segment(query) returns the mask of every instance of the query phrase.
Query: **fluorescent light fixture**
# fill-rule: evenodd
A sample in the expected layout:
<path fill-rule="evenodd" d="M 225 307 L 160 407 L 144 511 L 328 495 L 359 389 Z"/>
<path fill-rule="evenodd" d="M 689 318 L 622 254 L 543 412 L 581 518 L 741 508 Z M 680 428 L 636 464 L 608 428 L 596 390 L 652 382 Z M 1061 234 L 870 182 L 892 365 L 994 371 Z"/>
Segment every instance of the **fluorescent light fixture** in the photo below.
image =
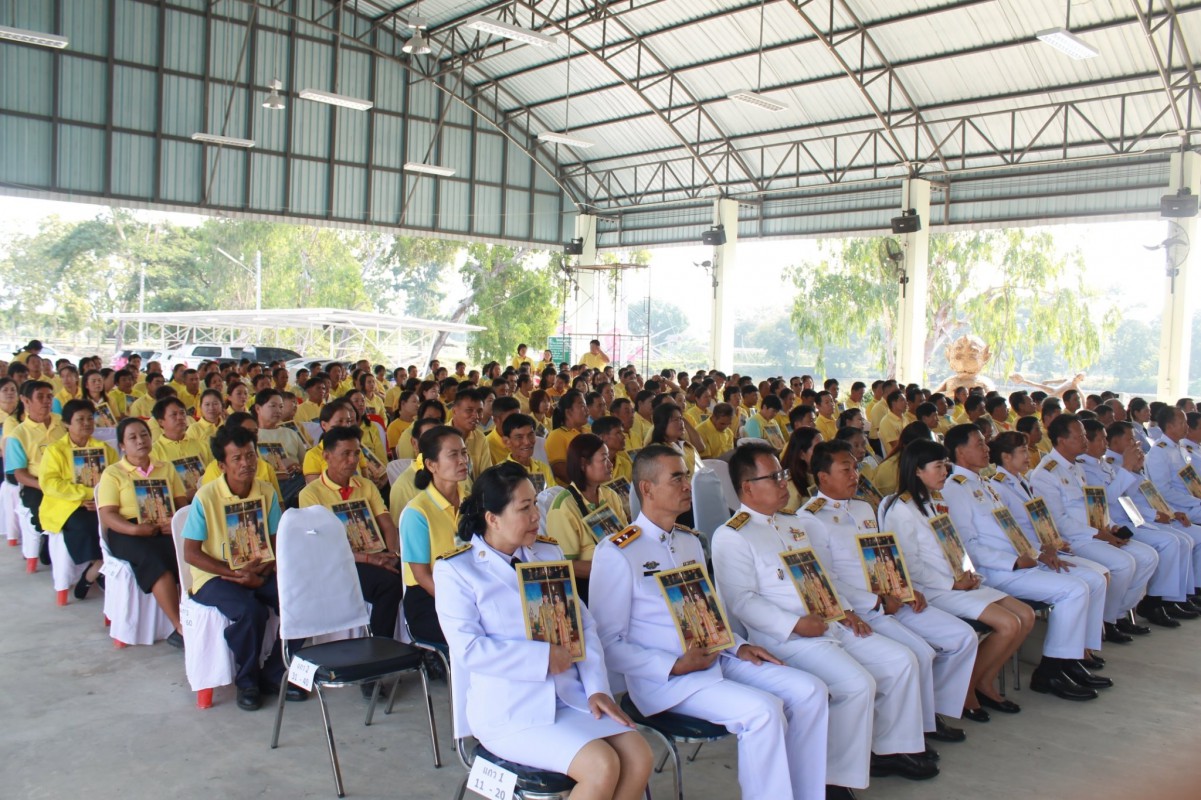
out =
<path fill-rule="evenodd" d="M 0 26 L 0 39 L 3 39 L 28 44 L 59 49 L 66 48 L 69 43 L 67 38 L 57 35 L 10 27 Z"/>
<path fill-rule="evenodd" d="M 1060 27 L 1037 32 L 1036 38 L 1062 52 L 1074 59 L 1079 60 L 1094 58 L 1099 56 L 1099 51 L 1087 44 L 1077 36 L 1065 28 Z"/>
<path fill-rule="evenodd" d="M 282 82 L 278 79 L 273 79 L 270 83 L 270 92 L 267 98 L 262 104 L 263 108 L 271 110 L 282 110 L 285 106 L 279 91 L 282 87 Z"/>
<path fill-rule="evenodd" d="M 538 135 L 539 141 L 554 143 L 582 149 L 590 148 L 594 146 L 593 142 L 568 135 L 563 133 L 551 132 L 543 132 Z"/>
<path fill-rule="evenodd" d="M 731 93 L 727 98 L 760 108 L 774 113 L 787 110 L 787 106 L 771 100 L 756 92 L 743 90 Z"/>
<path fill-rule="evenodd" d="M 417 162 L 406 162 L 403 166 L 403 170 L 409 172 L 425 174 L 442 177 L 448 177 L 452 176 L 456 173 L 455 169 L 438 165 L 434 165 Z"/>
<path fill-rule="evenodd" d="M 539 32 L 482 15 L 474 17 L 463 23 L 463 27 L 470 28 L 493 35 L 509 39 L 534 46 L 542 47 L 556 44 L 557 38 Z"/>
<path fill-rule="evenodd" d="M 195 141 L 211 144 L 247 148 L 252 148 L 256 145 L 254 140 L 223 136 L 222 135 L 198 132 L 191 135 L 191 139 Z"/>
<path fill-rule="evenodd" d="M 299 98 L 355 110 L 365 111 L 371 109 L 374 105 L 372 101 L 319 90 L 306 88 L 299 92 Z"/>

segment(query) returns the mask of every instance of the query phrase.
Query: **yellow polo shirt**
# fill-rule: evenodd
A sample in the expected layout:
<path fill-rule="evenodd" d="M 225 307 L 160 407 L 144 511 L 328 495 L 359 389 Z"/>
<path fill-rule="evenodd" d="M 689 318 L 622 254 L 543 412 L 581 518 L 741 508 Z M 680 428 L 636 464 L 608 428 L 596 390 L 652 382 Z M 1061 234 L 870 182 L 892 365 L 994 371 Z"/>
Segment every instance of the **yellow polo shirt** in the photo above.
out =
<path fill-rule="evenodd" d="M 162 435 L 155 442 L 151 451 L 151 458 L 156 461 L 170 462 L 176 470 L 188 493 L 193 493 L 201 486 L 204 472 L 209 462 L 213 460 L 212 452 L 208 440 L 189 439 L 185 434 L 185 438 L 179 441 L 173 441 Z"/>
<path fill-rule="evenodd" d="M 33 477 L 39 477 L 41 461 L 50 445 L 67 434 L 66 428 L 57 414 L 51 414 L 47 424 L 36 423 L 27 415 L 24 420 L 9 429 L 9 425 L 15 421 L 15 417 L 10 417 L 5 424 L 5 470 L 10 473 L 19 468 L 26 468 Z"/>
<path fill-rule="evenodd" d="M 482 472 L 493 465 L 491 450 L 485 434 L 477 426 L 466 439 L 466 444 L 471 462 L 470 471 L 472 479 L 478 478 Z"/>
<path fill-rule="evenodd" d="M 905 425 L 904 419 L 889 411 L 881 419 L 879 426 L 879 437 L 884 454 L 889 454 L 894 446 L 900 438 L 901 432 Z"/>
<path fill-rule="evenodd" d="M 399 442 L 401 441 L 402 437 L 407 438 L 407 432 L 414 423 L 415 420 L 405 420 L 398 417 L 389 424 L 386 432 L 387 446 L 389 450 L 395 452 Z"/>
<path fill-rule="evenodd" d="M 201 418 L 189 426 L 185 434 L 185 439 L 191 440 L 203 443 L 205 449 L 209 449 L 209 443 L 218 430 L 220 426 Z M 211 459 L 211 453 L 210 451 L 209 458 L 205 460 L 206 465 Z"/>
<path fill-rule="evenodd" d="M 431 484 L 425 490 L 421 490 L 405 507 L 400 516 L 399 527 L 405 586 L 416 586 L 417 582 L 409 565 L 415 563 L 432 565 L 436 557 L 455 548 L 458 523 L 458 509 Z"/>
<path fill-rule="evenodd" d="M 570 443 L 581 434 L 581 430 L 562 427 L 549 432 L 545 442 L 547 461 L 551 464 L 561 461 L 566 462 L 567 452 Z M 558 483 L 557 485 L 566 486 L 566 483 Z"/>
<path fill-rule="evenodd" d="M 887 404 L 883 398 L 871 404 L 867 412 L 867 417 L 870 424 L 869 438 L 875 439 L 879 439 L 879 427 L 882 420 L 889 412 Z"/>
<path fill-rule="evenodd" d="M 263 560 L 270 560 L 274 558 L 270 543 L 276 534 L 281 513 L 277 495 L 271 485 L 257 479 L 253 481 L 249 494 L 244 499 L 232 493 L 223 477 L 201 487 L 192 503 L 192 509 L 184 526 L 183 538 L 202 541 L 202 550 L 213 559 L 229 563 L 229 534 L 227 524 L 227 507 L 231 505 L 243 506 L 249 503 L 259 503 L 259 523 L 267 537 L 266 553 L 262 556 Z M 218 577 L 191 565 L 194 595 L 208 580 Z"/>
<path fill-rule="evenodd" d="M 500 464 L 509 458 L 510 452 L 508 448 L 505 444 L 498 430 L 494 427 L 485 437 L 488 444 L 493 465 Z"/>
<path fill-rule="evenodd" d="M 400 517 L 405 507 L 419 492 L 415 485 L 415 475 L 421 464 L 421 459 L 417 457 L 397 478 L 391 486 L 389 500 L 389 507 L 393 521 L 399 525 Z M 471 493 L 473 482 L 469 474 L 466 479 L 458 484 L 460 497 L 465 498 Z"/>
<path fill-rule="evenodd" d="M 129 414 L 128 410 L 129 404 L 127 396 L 117 388 L 115 388 L 108 392 L 108 401 L 110 408 L 115 416 L 119 419 Z"/>
<path fill-rule="evenodd" d="M 257 463 L 255 479 L 271 484 L 278 497 L 282 495 L 275 472 L 270 463 L 265 459 L 260 458 Z M 200 482 L 202 486 L 209 484 L 222 476 L 219 462 L 214 459 L 208 462 Z"/>
<path fill-rule="evenodd" d="M 838 428 L 836 419 L 832 417 L 828 418 L 818 414 L 815 420 L 815 426 L 822 436 L 824 441 L 834 441 Z"/>
<path fill-rule="evenodd" d="M 702 441 L 703 447 L 701 454 L 702 458 L 716 458 L 733 449 L 735 432 L 732 424 L 723 431 L 717 431 L 711 418 L 697 426 L 696 430 Z"/>
<path fill-rule="evenodd" d="M 108 466 L 117 462 L 118 456 L 115 450 L 107 444 L 90 437 L 84 447 L 75 447 L 68 436 L 63 436 L 47 447 L 40 466 L 39 483 L 44 495 L 38 511 L 43 530 L 54 533 L 60 532 L 67 519 L 87 500 L 91 498 L 103 472 Z M 97 470 L 93 472 L 93 465 L 75 464 L 76 454 L 86 450 L 100 451 L 102 455 Z"/>
<path fill-rule="evenodd" d="M 302 402 L 298 404 L 293 420 L 298 423 L 313 422 L 318 421 L 323 404 L 313 403 L 306 399 Z"/>
<path fill-rule="evenodd" d="M 584 515 L 570 490 L 558 494 L 547 515 L 546 523 L 547 535 L 555 539 L 568 560 L 591 561 L 598 539 L 596 534 L 584 522 Z M 623 503 L 617 493 L 602 485 L 598 491 L 598 504 L 592 504 L 585 497 L 584 504 L 589 515 L 605 504 L 614 512 L 622 529 L 628 525 Z"/>
<path fill-rule="evenodd" d="M 607 357 L 598 354 L 594 354 L 589 351 L 582 356 L 579 363 L 586 367 L 593 369 L 602 370 L 610 361 Z"/>
<path fill-rule="evenodd" d="M 529 466 L 522 465 L 510 455 L 503 460 L 509 462 L 516 463 L 526 469 L 527 473 L 533 476 L 540 476 L 542 485 L 540 487 L 537 480 L 533 480 L 536 491 L 541 492 L 542 490 L 556 485 L 553 474 L 549 466 L 545 463 L 534 458 L 531 458 L 531 462 Z"/>
<path fill-rule="evenodd" d="M 170 464 L 151 459 L 150 472 L 144 475 L 124 458 L 107 467 L 101 478 L 97 491 L 97 508 L 116 507 L 120 516 L 126 519 L 138 519 L 138 505 L 134 484 L 135 480 L 148 479 L 166 481 L 172 502 L 177 498 L 186 498 L 186 491 L 176 472 Z M 175 509 L 170 510 L 173 515 Z"/>
<path fill-rule="evenodd" d="M 127 407 L 127 415 L 145 418 L 150 418 L 152 415 L 152 409 L 157 401 L 149 395 L 143 395 Z"/>
<path fill-rule="evenodd" d="M 358 476 L 352 476 L 347 487 L 350 491 L 344 494 L 340 488 L 324 472 L 317 480 L 310 483 L 300 492 L 298 499 L 300 509 L 320 505 L 332 510 L 339 504 L 363 502 L 373 518 L 377 518 L 389 512 L 376 486 L 371 482 Z M 376 522 L 376 531 L 382 539 L 383 534 Z"/>

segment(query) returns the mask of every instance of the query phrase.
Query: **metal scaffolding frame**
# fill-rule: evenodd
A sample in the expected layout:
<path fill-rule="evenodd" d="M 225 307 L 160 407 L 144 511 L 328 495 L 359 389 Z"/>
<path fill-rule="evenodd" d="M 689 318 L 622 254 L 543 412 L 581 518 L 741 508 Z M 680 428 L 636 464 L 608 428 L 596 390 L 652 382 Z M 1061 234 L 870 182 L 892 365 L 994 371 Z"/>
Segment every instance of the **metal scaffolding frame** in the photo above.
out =
<path fill-rule="evenodd" d="M 645 295 L 642 300 L 646 322 L 646 331 L 639 333 L 632 332 L 619 334 L 617 330 L 628 329 L 628 324 L 619 324 L 619 314 L 624 312 L 628 315 L 629 303 L 625 302 L 624 277 L 627 272 L 649 270 L 647 265 L 623 263 L 563 267 L 560 334 L 569 340 L 573 354 L 587 352 L 591 339 L 598 339 L 604 344 L 607 340 L 613 343 L 608 354 L 615 369 L 630 364 L 638 365 L 643 375 L 648 371 L 652 352 L 651 319 L 650 303 L 652 295 L 648 273 Z M 579 320 L 581 286 L 578 276 L 582 273 L 596 276 L 598 283 L 607 273 L 612 289 L 612 326 L 609 331 L 603 331 L 600 298 L 594 295 L 591 302 L 596 311 L 593 328 L 587 327 L 593 320 Z M 568 302 L 569 290 L 574 290 L 572 301 Z M 633 345 L 636 349 L 627 352 L 628 345 Z M 573 311 L 569 319 L 569 305 Z M 574 363 L 580 363 L 577 356 Z"/>

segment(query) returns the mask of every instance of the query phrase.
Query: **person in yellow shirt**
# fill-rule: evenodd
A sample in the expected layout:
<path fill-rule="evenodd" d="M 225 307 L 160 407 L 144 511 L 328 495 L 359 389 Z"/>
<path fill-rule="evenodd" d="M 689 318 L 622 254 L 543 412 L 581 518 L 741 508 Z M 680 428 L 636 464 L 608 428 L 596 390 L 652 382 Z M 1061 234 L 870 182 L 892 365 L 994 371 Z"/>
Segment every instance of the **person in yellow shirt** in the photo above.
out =
<path fill-rule="evenodd" d="M 150 455 L 152 444 L 148 425 L 134 416 L 121 421 L 116 430 L 123 457 L 104 471 L 97 490 L 98 513 L 112 555 L 130 563 L 137 584 L 143 593 L 152 595 L 175 629 L 168 643 L 183 648 L 182 629 L 179 616 L 179 576 L 175 548 L 171 533 L 171 519 L 177 509 L 187 502 L 185 491 L 176 471 L 168 464 L 154 461 Z M 146 502 L 152 489 L 165 493 L 153 507 Z"/>
<path fill-rule="evenodd" d="M 358 428 L 357 416 L 353 407 L 349 402 L 341 398 L 326 404 L 321 413 L 320 422 L 323 433 L 335 427 L 353 427 Z M 319 439 L 317 444 L 308 450 L 304 456 L 302 470 L 306 484 L 316 480 L 327 466 L 324 456 L 323 445 Z M 366 468 L 365 460 L 360 462 L 360 469 Z"/>
<path fill-rule="evenodd" d="M 477 478 L 483 471 L 492 465 L 492 455 L 484 433 L 478 428 L 483 407 L 483 396 L 480 391 L 467 389 L 458 392 L 451 410 L 451 417 L 449 423 L 463 437 L 469 452 L 471 464 L 470 474 L 473 479 Z"/>
<path fill-rule="evenodd" d="M 201 483 L 204 471 L 212 457 L 210 445 L 211 438 L 188 438 L 188 415 L 182 402 L 177 397 L 168 397 L 155 404 L 153 415 L 162 432 L 155 441 L 150 456 L 156 461 L 170 464 L 175 469 L 184 485 L 188 502 L 192 500 Z"/>
<path fill-rule="evenodd" d="M 363 599 L 371 605 L 370 623 L 373 635 L 388 637 L 395 632 L 404 585 L 400 574 L 398 558 L 399 546 L 398 531 L 376 486 L 356 473 L 361 451 L 361 431 L 354 427 L 332 428 L 322 438 L 328 466 L 317 480 L 306 485 L 299 495 L 299 508 L 322 505 L 334 513 L 346 528 L 348 543 L 352 551 Z M 361 687 L 365 695 L 370 696 L 374 684 L 366 684 Z"/>
<path fill-rule="evenodd" d="M 938 432 L 940 418 L 937 412 L 937 406 L 931 402 L 923 402 L 916 407 L 913 413 L 915 420 L 923 423 L 932 431 L 932 435 L 936 441 L 941 441 L 941 436 Z"/>
<path fill-rule="evenodd" d="M 433 563 L 435 558 L 455 548 L 459 506 L 462 500 L 459 489 L 460 482 L 468 478 L 470 458 L 467 445 L 458 430 L 449 426 L 437 426 L 421 434 L 420 445 L 423 466 L 417 472 L 415 483 L 418 493 L 406 506 L 400 516 L 399 526 L 402 558 L 404 565 L 405 594 L 402 602 L 405 618 L 413 638 L 420 641 L 445 643 L 434 605 Z"/>
<path fill-rule="evenodd" d="M 715 405 L 710 418 L 697 426 L 697 433 L 702 441 L 701 456 L 705 459 L 715 459 L 734 449 L 735 442 L 733 425 L 735 417 L 734 407 L 724 402 Z"/>
<path fill-rule="evenodd" d="M 320 376 L 314 376 L 304 386 L 306 397 L 298 406 L 294 419 L 297 423 L 305 423 L 318 421 L 321 411 L 326 401 L 326 383 Z"/>
<path fill-rule="evenodd" d="M 901 431 L 905 425 L 904 416 L 908 408 L 908 404 L 903 393 L 895 388 L 884 400 L 886 412 L 880 419 L 878 425 L 879 437 L 884 453 L 888 455 L 893 453 L 900 438 Z"/>
<path fill-rule="evenodd" d="M 567 452 L 572 440 L 581 434 L 587 422 L 587 412 L 583 396 L 575 390 L 568 390 L 560 399 L 553 416 L 554 429 L 548 434 L 546 441 L 547 460 L 558 485 L 567 487 L 569 480 L 567 469 Z"/>
<path fill-rule="evenodd" d="M 108 392 L 108 402 L 110 408 L 117 419 L 127 416 L 129 407 L 132 403 L 132 393 L 133 377 L 131 373 L 126 370 L 118 370 L 114 375 L 114 388 Z"/>
<path fill-rule="evenodd" d="M 610 363 L 610 358 L 601 348 L 599 339 L 592 339 L 589 344 L 589 351 L 582 356 L 579 363 L 590 369 L 600 370 Z"/>
<path fill-rule="evenodd" d="M 199 373 L 193 369 L 186 369 L 183 374 L 183 391 L 177 390 L 177 397 L 183 404 L 188 415 L 195 418 L 201 392 Z"/>
<path fill-rule="evenodd" d="M 777 396 L 769 396 L 763 399 L 760 410 L 752 415 L 745 424 L 745 435 L 750 438 L 756 438 L 765 440 L 778 451 L 782 451 L 786 443 L 783 432 L 778 420 L 782 404 Z"/>
<path fill-rule="evenodd" d="M 694 429 L 708 419 L 712 413 L 713 397 L 710 387 L 693 384 L 689 388 L 685 395 L 691 398 L 691 403 L 685 412 L 685 416 Z"/>
<path fill-rule="evenodd" d="M 369 469 L 366 473 L 378 486 L 386 486 L 386 466 L 388 461 L 385 444 L 386 433 L 382 431 L 382 427 L 367 416 L 366 396 L 360 389 L 353 389 L 342 397 L 350 403 L 355 412 L 358 426 L 362 432 L 361 441 Z"/>
<path fill-rule="evenodd" d="M 447 418 L 447 409 L 438 399 L 422 401 L 418 407 L 417 420 L 428 419 L 436 420 L 440 424 L 446 424 Z M 419 452 L 413 448 L 413 434 L 410 428 L 409 434 L 401 437 L 397 444 L 395 458 L 400 459 L 415 459 Z"/>
<path fill-rule="evenodd" d="M 555 364 L 551 350 L 544 349 L 541 360 L 537 365 L 535 370 L 532 370 L 533 374 L 539 375 L 543 375 L 547 369 L 557 372 L 556 364 Z"/>
<path fill-rule="evenodd" d="M 1002 432 L 1012 431 L 1012 427 L 1009 421 L 1009 412 L 1007 404 L 1003 397 L 997 395 L 988 398 L 985 402 L 985 412 L 991 420 L 995 431 L 994 436 Z"/>
<path fill-rule="evenodd" d="M 815 427 L 822 433 L 824 441 L 833 441 L 837 433 L 838 427 L 835 417 L 836 405 L 832 393 L 827 391 L 817 393 L 816 404 L 817 415 L 815 421 Z"/>
<path fill-rule="evenodd" d="M 592 433 L 602 439 L 608 450 L 613 465 L 612 470 L 612 480 L 624 479 L 629 482 L 632 478 L 632 463 L 629 454 L 625 452 L 625 444 L 626 438 L 622 422 L 615 416 L 605 416 L 595 421 L 592 426 Z"/>
<path fill-rule="evenodd" d="M 377 384 L 374 376 L 369 373 L 360 373 L 356 381 L 356 387 L 363 395 L 366 412 L 378 416 L 382 424 L 386 424 L 387 418 L 382 395 L 377 390 Z"/>
<path fill-rule="evenodd" d="M 220 393 L 213 389 L 206 389 L 201 395 L 199 402 L 199 419 L 188 427 L 186 434 L 186 438 L 202 442 L 207 450 L 208 443 L 224 422 L 224 406 L 223 399 Z"/>
<path fill-rule="evenodd" d="M 516 463 L 523 467 L 529 475 L 537 494 L 547 488 L 555 485 L 555 480 L 549 465 L 533 457 L 536 441 L 535 431 L 536 424 L 532 417 L 518 412 L 507 414 L 501 426 L 503 439 L 509 454 L 505 460 Z"/>
<path fill-rule="evenodd" d="M 629 431 L 627 450 L 637 450 L 642 448 L 649 440 L 653 424 L 653 402 L 656 395 L 656 391 L 645 389 L 638 392 L 634 399 L 634 409 L 633 424 Z"/>
<path fill-rule="evenodd" d="M 60 417 L 52 413 L 53 391 L 49 383 L 38 380 L 28 380 L 21 384 L 20 392 L 25 416 L 19 420 L 15 414 L 6 420 L 4 432 L 4 469 L 7 477 L 18 484 L 21 502 L 30 511 L 35 530 L 42 532 L 39 511 L 43 493 L 39 481 L 41 462 L 49 446 L 68 433 Z M 36 560 L 26 567 L 36 569 Z"/>
<path fill-rule="evenodd" d="M 89 401 L 74 399 L 67 402 L 62 411 L 68 434 L 49 445 L 41 463 L 39 482 L 43 492 L 39 513 L 43 529 L 51 535 L 61 534 L 72 563 L 86 566 L 74 589 L 75 598 L 83 600 L 90 587 L 97 579 L 103 563 L 98 535 L 98 520 L 94 492 L 104 470 L 119 460 L 116 451 L 110 446 L 92 437 L 95 427 L 95 409 Z"/>
<path fill-rule="evenodd" d="M 654 423 L 651 436 L 647 444 L 659 444 L 666 445 L 678 451 L 684 460 L 690 476 L 695 474 L 700 458 L 696 449 L 687 437 L 682 412 L 673 402 L 665 401 L 655 408 Z M 691 508 L 677 520 L 682 524 L 692 526 Z"/>
<path fill-rule="evenodd" d="M 403 368 L 397 368 L 393 373 L 393 380 L 392 385 L 386 388 L 384 398 L 384 406 L 389 415 L 389 420 L 397 414 L 401 395 L 406 389 L 405 385 L 406 379 Z"/>
<path fill-rule="evenodd" d="M 241 427 L 251 432 L 255 436 L 257 449 L 258 422 L 254 415 L 247 412 L 237 412 L 227 417 L 221 427 Z M 277 497 L 282 496 L 275 470 L 267 460 L 260 458 L 256 470 L 256 479 L 270 484 L 275 491 Z M 213 458 L 210 447 L 209 460 L 200 482 L 202 486 L 212 482 L 220 478 L 222 474 L 219 463 Z M 207 443 L 211 446 L 211 440 Z"/>
<path fill-rule="evenodd" d="M 397 403 L 395 407 L 395 418 L 389 424 L 386 432 L 387 446 L 390 453 L 395 454 L 399 443 L 416 419 L 420 403 L 417 393 L 411 390 L 402 390 L 397 397 Z"/>
<path fill-rule="evenodd" d="M 791 515 L 812 496 L 816 489 L 815 479 L 810 469 L 811 458 L 815 447 L 825 439 L 817 428 L 804 428 L 795 432 L 781 456 L 781 463 L 786 466 L 789 474 L 787 481 L 788 501 L 783 510 Z"/>
<path fill-rule="evenodd" d="M 493 465 L 501 463 L 509 458 L 510 452 L 503 435 L 503 423 L 508 416 L 520 413 L 520 404 L 514 397 L 498 397 L 492 404 L 493 426 L 485 438 L 488 444 Z"/>
<path fill-rule="evenodd" d="M 52 407 L 52 411 L 61 415 L 65 406 L 70 400 L 82 398 L 82 391 L 78 369 L 70 364 L 65 364 L 58 372 L 59 380 L 61 387 L 56 391 Z"/>
<path fill-rule="evenodd" d="M 37 356 L 43 349 L 43 343 L 39 340 L 33 339 L 27 345 L 15 354 L 11 361 L 14 363 L 27 364 L 28 360 L 33 356 Z"/>
<path fill-rule="evenodd" d="M 104 379 L 100 372 L 95 370 L 89 370 L 84 373 L 81 383 L 81 399 L 88 400 L 96 410 L 96 427 L 114 428 L 119 420 L 113 412 L 108 403 L 108 397 L 104 390 Z"/>
<path fill-rule="evenodd" d="M 532 360 L 527 356 L 528 346 L 524 343 L 518 345 L 516 355 L 512 360 L 511 364 L 514 369 L 519 369 L 524 364 L 532 365 Z"/>
<path fill-rule="evenodd" d="M 895 380 L 890 379 L 880 383 L 879 390 L 880 394 L 876 395 L 876 399 L 869 407 L 867 413 L 869 425 L 869 441 L 880 442 L 879 427 L 884 417 L 888 412 L 888 405 L 887 398 L 892 392 L 897 390 L 897 384 Z M 878 390 L 873 382 L 873 395 Z"/>
<path fill-rule="evenodd" d="M 242 412 L 250 412 L 250 390 L 248 386 L 240 381 L 231 384 L 227 395 L 228 405 L 226 411 L 227 416 L 233 413 Z"/>
<path fill-rule="evenodd" d="M 161 373 L 149 373 L 144 386 L 145 390 L 144 394 L 138 397 L 132 404 L 128 405 L 126 410 L 128 416 L 134 416 L 146 419 L 151 417 L 154 404 L 158 401 L 158 392 L 166 383 Z"/>

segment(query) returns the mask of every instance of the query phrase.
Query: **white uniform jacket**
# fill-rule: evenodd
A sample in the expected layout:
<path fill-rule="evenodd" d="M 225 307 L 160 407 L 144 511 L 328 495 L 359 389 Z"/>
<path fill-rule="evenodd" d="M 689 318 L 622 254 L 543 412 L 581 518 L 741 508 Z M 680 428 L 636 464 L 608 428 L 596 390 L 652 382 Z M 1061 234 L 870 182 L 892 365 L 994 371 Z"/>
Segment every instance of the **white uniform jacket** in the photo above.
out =
<path fill-rule="evenodd" d="M 1180 445 L 1165 436 L 1152 447 L 1146 458 L 1145 470 L 1149 478 L 1159 490 L 1170 507 L 1177 511 L 1182 511 L 1195 523 L 1201 523 L 1201 500 L 1191 495 L 1178 472 L 1186 466 L 1186 457 Z"/>
<path fill-rule="evenodd" d="M 435 606 L 456 667 L 455 681 L 467 679 L 467 717 L 472 732 L 478 739 L 499 738 L 527 728 L 554 724 L 557 698 L 571 707 L 589 714 L 588 698 L 594 693 L 610 693 L 602 647 L 589 608 L 580 605 L 584 629 L 585 659 L 559 675 L 548 674 L 550 644 L 528 640 L 515 569 L 506 558 L 475 535 L 468 545 L 434 561 Z M 516 554 L 524 561 L 558 561 L 564 558 L 560 548 L 542 536 L 529 548 L 521 548 Z"/>
<path fill-rule="evenodd" d="M 952 472 L 941 492 L 952 520 L 976 567 L 999 573 L 1014 571 L 1018 555 L 993 514 L 995 510 L 1009 506 L 1012 512 L 1013 507 L 1003 500 L 995 481 L 981 479 L 977 473 L 954 464 Z M 1015 518 L 1035 548 L 1039 548 L 1038 540 L 1023 507 L 1020 514 L 1013 512 Z M 1022 491 L 1015 484 L 1012 488 L 1016 491 Z"/>
<path fill-rule="evenodd" d="M 1083 488 L 1086 484 L 1083 466 L 1069 461 L 1057 449 L 1052 449 L 1029 475 L 1029 481 L 1036 495 L 1042 496 L 1061 536 L 1073 546 L 1093 541 L 1099 531 L 1088 525 L 1088 516 Z"/>
<path fill-rule="evenodd" d="M 874 511 L 869 503 L 858 500 L 835 500 L 818 491 L 818 496 L 805 504 L 798 516 L 805 528 L 823 565 L 830 571 L 835 589 L 844 603 L 849 603 L 858 615 L 862 616 L 877 608 L 880 599 L 871 590 L 864 572 L 860 551 L 855 536 L 859 534 L 879 532 Z"/>

